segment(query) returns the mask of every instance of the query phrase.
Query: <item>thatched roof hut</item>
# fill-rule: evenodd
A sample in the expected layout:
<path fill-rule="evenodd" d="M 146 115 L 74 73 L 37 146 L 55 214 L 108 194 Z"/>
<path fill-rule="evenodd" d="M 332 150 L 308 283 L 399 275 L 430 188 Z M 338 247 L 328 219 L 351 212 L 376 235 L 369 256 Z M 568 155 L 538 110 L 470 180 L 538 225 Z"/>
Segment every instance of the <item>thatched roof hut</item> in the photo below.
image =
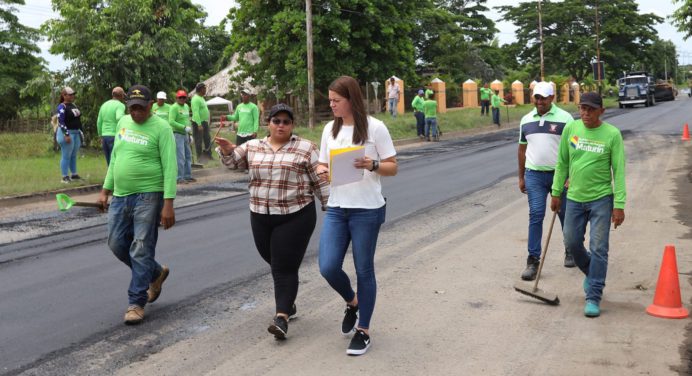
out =
<path fill-rule="evenodd" d="M 242 85 L 232 84 L 231 79 L 238 73 L 234 73 L 238 66 L 238 55 L 236 52 L 233 56 L 229 65 L 211 77 L 204 81 L 207 87 L 206 96 L 210 97 L 217 96 L 224 97 L 231 92 L 237 92 L 243 89 L 248 89 L 253 93 L 257 93 L 256 88 L 250 84 L 250 78 L 247 78 Z M 259 63 L 260 59 L 255 52 L 245 54 L 245 59 L 253 64 Z M 195 92 L 194 90 L 189 93 L 191 97 Z"/>

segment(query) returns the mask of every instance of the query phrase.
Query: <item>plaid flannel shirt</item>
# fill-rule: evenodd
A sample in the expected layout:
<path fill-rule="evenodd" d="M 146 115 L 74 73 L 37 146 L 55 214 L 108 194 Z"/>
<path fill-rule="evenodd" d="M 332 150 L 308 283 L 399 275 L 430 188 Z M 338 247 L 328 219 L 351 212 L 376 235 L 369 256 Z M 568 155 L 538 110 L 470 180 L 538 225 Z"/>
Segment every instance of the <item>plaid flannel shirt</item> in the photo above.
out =
<path fill-rule="evenodd" d="M 318 165 L 318 148 L 314 143 L 296 136 L 291 136 L 289 142 L 278 150 L 274 151 L 268 141 L 268 137 L 251 140 L 235 148 L 231 155 L 225 156 L 217 149 L 223 164 L 231 169 L 248 167 L 250 176 L 249 188 L 250 200 L 250 210 L 255 213 L 281 215 L 293 213 L 298 211 L 313 201 L 315 197 L 321 202 L 322 208 L 326 207 L 329 193 L 329 183 L 321 180 L 314 171 Z"/>

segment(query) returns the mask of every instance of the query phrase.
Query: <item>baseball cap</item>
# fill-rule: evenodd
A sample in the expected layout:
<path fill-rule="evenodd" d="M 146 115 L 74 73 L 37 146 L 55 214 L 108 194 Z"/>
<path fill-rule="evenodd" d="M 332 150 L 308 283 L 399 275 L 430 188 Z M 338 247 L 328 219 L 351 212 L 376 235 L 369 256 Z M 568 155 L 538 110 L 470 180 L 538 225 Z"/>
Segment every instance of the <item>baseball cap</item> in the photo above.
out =
<path fill-rule="evenodd" d="M 62 90 L 63 94 L 72 95 L 70 94 L 75 94 L 75 92 L 71 87 L 67 86 L 65 86 Z"/>
<path fill-rule="evenodd" d="M 554 90 L 552 84 L 548 82 L 542 81 L 543 82 L 539 82 L 534 86 L 533 91 L 533 95 L 539 95 L 545 98 L 546 97 L 553 96 L 554 94 Z"/>
<path fill-rule="evenodd" d="M 588 92 L 581 95 L 579 105 L 585 105 L 594 108 L 602 108 L 603 106 L 602 98 L 601 97 L 598 93 L 594 92 Z"/>
<path fill-rule="evenodd" d="M 204 82 L 200 82 L 196 84 L 195 89 L 195 90 L 199 90 L 203 88 L 206 88 L 206 84 Z"/>
<path fill-rule="evenodd" d="M 289 106 L 283 103 L 280 103 L 275 105 L 270 109 L 268 118 L 270 119 L 275 116 L 279 113 L 282 112 L 286 112 L 292 121 L 294 118 L 293 109 Z"/>
<path fill-rule="evenodd" d="M 112 95 L 124 95 L 125 93 L 123 89 L 123 88 L 118 86 L 112 89 Z"/>
<path fill-rule="evenodd" d="M 146 86 L 142 85 L 135 85 L 130 87 L 127 94 L 127 106 L 140 105 L 145 107 L 148 106 L 151 100 L 151 92 Z"/>
<path fill-rule="evenodd" d="M 187 95 L 186 91 L 181 89 L 176 92 L 176 98 L 185 97 L 187 97 Z"/>
<path fill-rule="evenodd" d="M 422 90 L 418 90 L 418 93 L 419 95 L 424 94 L 424 90 L 420 89 Z"/>
<path fill-rule="evenodd" d="M 251 95 L 250 90 L 248 89 L 242 89 L 241 92 L 241 94 L 250 95 Z"/>
<path fill-rule="evenodd" d="M 165 99 L 163 100 L 167 99 L 167 94 L 163 91 L 159 91 L 156 96 L 157 99 Z"/>

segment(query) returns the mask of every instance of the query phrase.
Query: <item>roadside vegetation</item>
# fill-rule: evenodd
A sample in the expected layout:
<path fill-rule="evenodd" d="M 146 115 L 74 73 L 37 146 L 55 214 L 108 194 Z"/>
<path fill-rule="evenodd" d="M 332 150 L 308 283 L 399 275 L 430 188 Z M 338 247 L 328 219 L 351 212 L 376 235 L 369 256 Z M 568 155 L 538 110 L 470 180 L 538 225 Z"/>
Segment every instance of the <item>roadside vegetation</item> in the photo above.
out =
<path fill-rule="evenodd" d="M 103 155 L 100 151 L 87 148 L 81 149 L 77 169 L 84 180 L 67 184 L 61 183 L 59 170 L 60 152 L 54 151 L 51 134 L 42 132 L 33 133 L 0 133 L 0 197 L 23 195 L 35 192 L 43 192 L 96 184 L 102 184 L 107 169 Z M 444 133 L 492 125 L 491 117 L 481 117 L 479 108 L 453 110 L 437 116 L 440 128 Z M 401 114 L 394 120 L 387 112 L 373 115 L 386 123 L 394 140 L 416 138 L 415 120 L 412 113 Z M 511 123 L 516 124 L 522 116 L 532 109 L 532 105 L 522 105 L 513 107 L 502 108 L 502 125 L 507 126 L 507 113 Z M 324 122 L 311 129 L 304 127 L 295 127 L 295 133 L 314 142 L 319 145 Z M 227 129 L 222 129 L 218 135 L 234 141 L 236 135 Z M 574 104 L 559 105 L 573 114 L 578 110 Z M 613 107 L 618 105 L 612 98 L 606 98 L 605 107 Z M 204 168 L 213 168 L 221 166 L 216 159 L 207 164 Z"/>

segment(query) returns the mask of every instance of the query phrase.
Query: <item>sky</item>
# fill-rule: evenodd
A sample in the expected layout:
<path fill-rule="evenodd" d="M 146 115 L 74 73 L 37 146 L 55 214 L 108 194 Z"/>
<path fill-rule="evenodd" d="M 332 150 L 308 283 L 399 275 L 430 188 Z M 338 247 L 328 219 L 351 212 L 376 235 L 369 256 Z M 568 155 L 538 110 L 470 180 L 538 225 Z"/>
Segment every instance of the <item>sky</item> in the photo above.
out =
<path fill-rule="evenodd" d="M 663 23 L 655 26 L 661 39 L 670 40 L 675 44 L 680 55 L 679 62 L 683 64 L 692 64 L 692 38 L 686 41 L 682 39 L 682 34 L 677 31 L 668 18 L 681 3 L 673 4 L 672 0 L 638 0 L 640 13 L 653 13 L 665 18 Z M 37 28 L 48 19 L 57 17 L 57 13 L 53 12 L 50 0 L 25 0 L 25 5 L 17 8 L 19 12 L 18 16 L 21 23 L 28 26 Z M 227 15 L 228 11 L 236 2 L 226 0 L 191 0 L 195 3 L 202 5 L 208 14 L 206 25 L 216 25 Z M 486 16 L 496 21 L 496 27 L 500 30 L 498 37 L 501 44 L 511 43 L 514 39 L 515 26 L 510 23 L 502 21 L 500 15 L 496 12 L 491 10 Z M 49 69 L 54 70 L 65 69 L 69 64 L 59 56 L 51 55 L 48 51 L 50 45 L 46 40 L 38 44 L 42 51 L 41 55 L 48 63 Z M 488 0 L 485 5 L 489 8 L 504 5 L 514 5 L 517 0 Z"/>

